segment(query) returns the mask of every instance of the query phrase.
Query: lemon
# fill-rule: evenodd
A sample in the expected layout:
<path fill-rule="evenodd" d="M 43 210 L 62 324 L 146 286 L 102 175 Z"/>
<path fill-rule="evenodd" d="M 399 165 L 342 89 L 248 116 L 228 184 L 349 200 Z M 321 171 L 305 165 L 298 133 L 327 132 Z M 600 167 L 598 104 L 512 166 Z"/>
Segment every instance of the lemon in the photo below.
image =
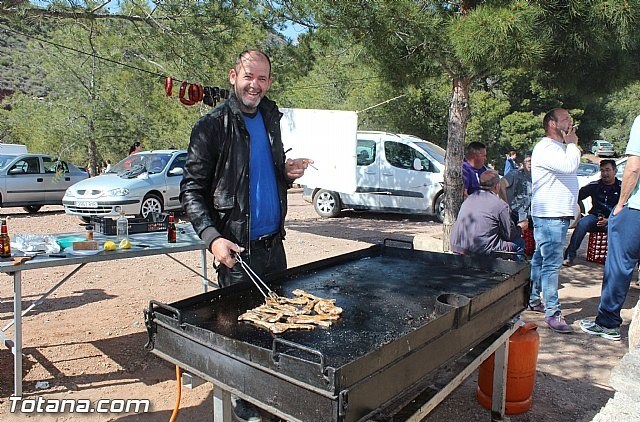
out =
<path fill-rule="evenodd" d="M 116 244 L 112 241 L 106 241 L 103 246 L 104 250 L 109 251 L 114 251 L 117 249 Z"/>
<path fill-rule="evenodd" d="M 120 242 L 119 247 L 121 249 L 127 249 L 131 248 L 131 244 L 129 240 L 125 238 Z"/>

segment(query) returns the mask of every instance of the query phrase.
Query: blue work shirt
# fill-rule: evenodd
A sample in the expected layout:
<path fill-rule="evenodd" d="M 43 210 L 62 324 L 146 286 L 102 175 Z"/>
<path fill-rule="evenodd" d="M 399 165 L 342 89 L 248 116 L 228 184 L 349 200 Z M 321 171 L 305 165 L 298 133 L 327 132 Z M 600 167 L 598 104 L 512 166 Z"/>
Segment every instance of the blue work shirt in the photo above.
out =
<path fill-rule="evenodd" d="M 250 136 L 250 158 L 249 169 L 250 193 L 249 197 L 250 203 L 250 234 L 251 240 L 278 232 L 280 221 L 280 206 L 270 142 L 261 113 L 257 111 L 254 115 L 243 113 L 244 121 Z"/>

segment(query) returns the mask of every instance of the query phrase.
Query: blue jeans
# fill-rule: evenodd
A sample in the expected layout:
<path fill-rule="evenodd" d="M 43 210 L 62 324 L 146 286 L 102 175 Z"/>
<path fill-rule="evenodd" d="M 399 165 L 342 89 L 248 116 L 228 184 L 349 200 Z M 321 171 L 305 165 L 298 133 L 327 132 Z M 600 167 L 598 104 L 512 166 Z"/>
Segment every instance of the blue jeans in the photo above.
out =
<path fill-rule="evenodd" d="M 530 276 L 532 283 L 532 288 L 529 301 L 530 305 L 535 305 L 541 302 L 541 293 L 545 303 L 545 316 L 553 316 L 560 308 L 558 293 L 558 276 L 563 257 L 563 250 L 570 221 L 570 218 L 565 217 L 559 218 L 533 217 L 534 231 L 534 238 L 537 245 L 531 261 L 531 271 Z"/>
<path fill-rule="evenodd" d="M 524 253 L 525 243 L 523 238 L 519 237 L 512 241 L 501 241 L 499 247 L 498 245 L 494 251 L 497 256 L 501 256 L 499 252 L 508 252 L 501 257 L 508 259 L 512 259 L 516 261 L 520 261 L 524 258 Z"/>
<path fill-rule="evenodd" d="M 640 234 L 638 229 L 640 225 L 640 210 L 632 209 L 625 207 L 616 215 L 611 214 L 609 218 L 608 231 L 608 247 L 603 279 L 601 296 L 596 323 L 606 328 L 618 328 L 622 322 L 620 314 L 628 292 L 634 268 L 638 262 L 640 254 Z"/>
<path fill-rule="evenodd" d="M 572 260 L 576 257 L 576 254 L 587 232 L 606 231 L 606 228 L 601 228 L 597 226 L 598 217 L 588 213 L 586 216 L 580 219 L 573 232 L 567 250 L 565 251 L 564 258 L 568 258 Z"/>

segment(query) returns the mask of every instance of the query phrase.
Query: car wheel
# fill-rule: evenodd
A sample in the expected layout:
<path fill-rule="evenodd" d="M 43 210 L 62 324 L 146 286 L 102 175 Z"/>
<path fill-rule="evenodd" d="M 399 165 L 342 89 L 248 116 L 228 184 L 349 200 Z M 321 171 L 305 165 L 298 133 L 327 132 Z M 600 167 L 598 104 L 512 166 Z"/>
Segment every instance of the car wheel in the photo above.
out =
<path fill-rule="evenodd" d="M 24 206 L 23 208 L 27 213 L 32 214 L 37 213 L 41 208 L 41 206 L 35 205 Z"/>
<path fill-rule="evenodd" d="M 140 214 L 144 219 L 151 213 L 161 214 L 163 210 L 163 206 L 162 201 L 157 195 L 153 194 L 149 194 L 144 197 L 141 207 Z"/>
<path fill-rule="evenodd" d="M 444 194 L 440 194 L 436 200 L 434 209 L 436 218 L 441 223 L 445 222 L 444 221 L 445 211 Z"/>
<path fill-rule="evenodd" d="M 340 213 L 341 209 L 341 205 L 339 195 L 335 192 L 323 189 L 321 189 L 314 195 L 313 202 L 314 208 L 318 215 L 328 218 L 335 217 Z"/>

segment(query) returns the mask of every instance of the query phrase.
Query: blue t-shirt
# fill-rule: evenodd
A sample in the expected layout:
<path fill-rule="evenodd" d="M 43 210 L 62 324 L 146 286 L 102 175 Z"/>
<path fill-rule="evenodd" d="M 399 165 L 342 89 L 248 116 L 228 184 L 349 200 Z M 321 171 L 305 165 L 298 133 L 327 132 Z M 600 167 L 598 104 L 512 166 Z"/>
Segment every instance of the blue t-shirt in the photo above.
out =
<path fill-rule="evenodd" d="M 465 158 L 462 165 L 462 173 L 464 189 L 466 190 L 469 195 L 478 190 L 480 190 L 479 177 L 483 172 L 487 170 L 487 166 L 483 166 L 479 169 L 474 168 Z"/>
<path fill-rule="evenodd" d="M 245 124 L 250 136 L 250 161 L 249 165 L 250 197 L 250 236 L 253 241 L 262 236 L 276 233 L 279 229 L 280 221 L 280 206 L 270 142 L 265 127 L 261 113 L 258 111 L 255 115 L 243 114 Z"/>

